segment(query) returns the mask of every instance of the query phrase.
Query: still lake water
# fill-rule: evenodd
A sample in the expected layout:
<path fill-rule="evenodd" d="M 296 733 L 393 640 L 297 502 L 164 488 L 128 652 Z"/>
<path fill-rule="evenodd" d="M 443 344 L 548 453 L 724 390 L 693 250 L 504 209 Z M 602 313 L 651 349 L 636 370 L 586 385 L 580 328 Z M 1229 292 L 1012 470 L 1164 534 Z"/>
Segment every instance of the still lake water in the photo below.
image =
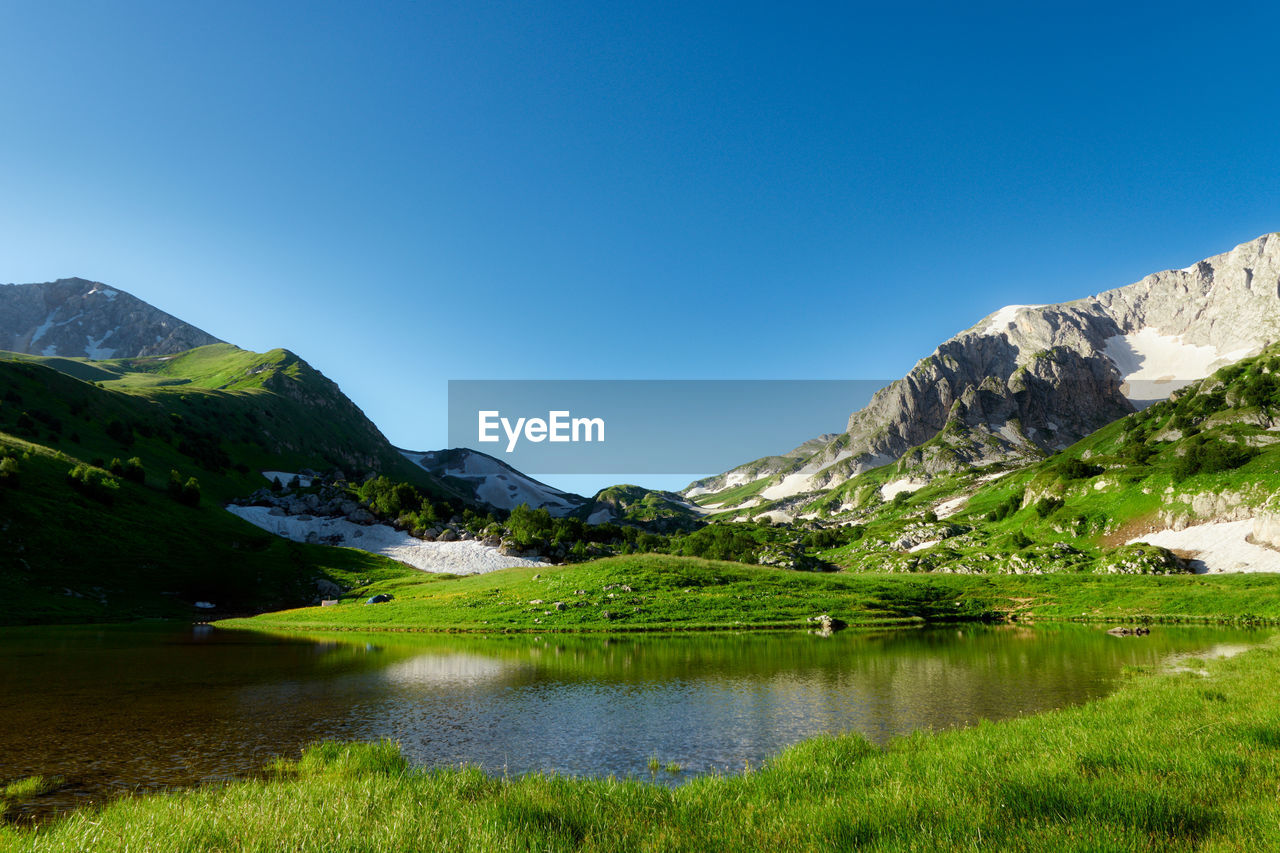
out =
<path fill-rule="evenodd" d="M 678 762 L 687 774 L 740 771 L 805 738 L 822 732 L 859 731 L 877 743 L 917 729 L 940 729 L 1078 704 L 1108 693 L 1126 665 L 1159 665 L 1186 653 L 1217 653 L 1262 641 L 1263 633 L 1232 629 L 1157 627 L 1145 638 L 1113 638 L 1096 626 L 965 626 L 872 634 L 848 631 L 826 638 L 800 632 L 635 637 L 375 635 L 284 636 L 196 627 L 0 629 L 0 781 L 38 773 L 64 776 L 68 786 L 28 806 L 30 817 L 70 808 L 120 793 L 189 785 L 251 773 L 276 756 L 295 757 L 304 745 L 318 739 L 397 739 L 412 762 L 427 766 L 477 764 L 496 774 L 551 770 L 572 775 L 648 775 L 649 757 Z"/>

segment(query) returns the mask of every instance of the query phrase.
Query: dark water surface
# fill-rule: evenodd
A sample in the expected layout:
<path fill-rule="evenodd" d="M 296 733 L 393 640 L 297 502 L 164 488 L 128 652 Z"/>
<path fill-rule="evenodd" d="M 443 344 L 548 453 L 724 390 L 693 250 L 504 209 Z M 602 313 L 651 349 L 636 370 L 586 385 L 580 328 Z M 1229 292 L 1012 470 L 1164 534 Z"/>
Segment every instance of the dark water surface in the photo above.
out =
<path fill-rule="evenodd" d="M 817 733 L 856 730 L 877 742 L 921 728 L 939 729 L 1087 702 L 1110 691 L 1124 666 L 1161 664 L 1182 653 L 1214 653 L 1260 642 L 1263 634 L 1235 629 L 1158 627 L 1146 638 L 1113 638 L 1096 626 L 968 626 L 875 634 L 845 632 L 826 638 L 803 633 L 705 634 L 686 636 L 494 638 L 424 635 L 281 636 L 198 627 L 0 629 L 0 782 L 34 774 L 63 775 L 68 785 L 26 807 L 30 814 L 45 814 L 127 791 L 188 785 L 251 773 L 276 756 L 295 757 L 303 745 L 318 739 L 397 739 L 413 763 L 431 766 L 473 763 L 499 774 L 539 770 L 581 775 L 648 775 L 647 760 L 675 761 L 688 773 L 739 770 Z"/>

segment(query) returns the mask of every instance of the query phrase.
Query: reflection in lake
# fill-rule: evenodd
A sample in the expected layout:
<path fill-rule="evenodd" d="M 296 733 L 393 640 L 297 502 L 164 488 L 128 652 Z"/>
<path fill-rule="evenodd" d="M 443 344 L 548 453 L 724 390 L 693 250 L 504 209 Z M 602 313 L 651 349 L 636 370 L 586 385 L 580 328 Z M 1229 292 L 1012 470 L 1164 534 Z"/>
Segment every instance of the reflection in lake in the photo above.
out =
<path fill-rule="evenodd" d="M 554 771 L 580 775 L 642 775 L 650 757 L 679 762 L 688 773 L 741 770 L 814 733 L 857 730 L 877 742 L 918 729 L 938 729 L 1035 712 L 1089 700 L 1108 692 L 1125 666 L 1157 664 L 1224 645 L 1251 645 L 1262 635 L 1234 629 L 1159 627 L 1146 637 L 1115 638 L 1092 626 L 966 626 L 873 634 L 846 632 L 827 638 L 802 633 L 705 634 L 677 636 L 551 636 L 327 635 L 321 638 L 168 627 L 5 629 L 0 637 L 0 781 L 37 773 L 64 775 L 69 786 L 36 802 L 36 810 L 62 809 L 118 792 L 191 784 L 250 773 L 278 755 L 295 756 L 306 743 L 322 738 L 399 740 L 410 759 L 420 765 L 480 764 L 492 772 Z"/>

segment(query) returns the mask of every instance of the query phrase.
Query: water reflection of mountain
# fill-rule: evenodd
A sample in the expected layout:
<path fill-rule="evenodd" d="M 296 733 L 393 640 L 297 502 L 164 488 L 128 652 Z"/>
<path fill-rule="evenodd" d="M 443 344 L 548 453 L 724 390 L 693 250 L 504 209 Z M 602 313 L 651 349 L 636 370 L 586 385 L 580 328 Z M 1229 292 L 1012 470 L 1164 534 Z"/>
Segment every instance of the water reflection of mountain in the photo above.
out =
<path fill-rule="evenodd" d="M 72 784 L 43 803 L 62 809 L 111 792 L 180 785 L 247 773 L 318 738 L 397 738 L 414 761 L 427 765 L 478 763 L 494 771 L 552 770 L 578 774 L 642 774 L 650 756 L 681 762 L 689 771 L 738 770 L 814 733 L 857 730 L 877 741 L 920 728 L 946 728 L 983 718 L 998 719 L 1088 700 L 1106 692 L 1124 666 L 1150 665 L 1224 644 L 1248 645 L 1259 637 L 1240 630 L 1157 628 L 1146 638 L 1115 638 L 1092 626 L 965 626 L 938 629 L 824 637 L 794 633 L 598 636 L 329 635 L 313 637 L 160 629 L 19 629 L 0 633 L 0 778 L 60 773 Z"/>

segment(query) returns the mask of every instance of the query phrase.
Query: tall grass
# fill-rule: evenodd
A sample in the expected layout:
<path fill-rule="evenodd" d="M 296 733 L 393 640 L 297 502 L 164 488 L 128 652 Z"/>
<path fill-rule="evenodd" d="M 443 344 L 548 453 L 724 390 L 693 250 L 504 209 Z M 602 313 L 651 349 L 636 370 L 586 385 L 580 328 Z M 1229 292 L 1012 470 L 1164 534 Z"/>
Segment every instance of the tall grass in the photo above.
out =
<path fill-rule="evenodd" d="M 758 770 L 731 777 L 702 777 L 675 788 L 634 780 L 582 780 L 536 775 L 512 779 L 491 778 L 478 770 L 409 770 L 392 745 L 321 744 L 263 778 L 165 795 L 127 799 L 38 830 L 4 830 L 0 847 L 17 851 L 139 850 L 224 851 L 585 850 L 589 851 L 898 850 L 1280 850 L 1280 705 L 1273 700 L 1280 677 L 1280 644 L 1275 642 L 1228 660 L 1196 661 L 1176 672 L 1137 674 L 1109 698 L 1085 706 L 942 734 L 918 733 L 878 749 L 856 734 L 815 738 L 791 748 Z"/>

